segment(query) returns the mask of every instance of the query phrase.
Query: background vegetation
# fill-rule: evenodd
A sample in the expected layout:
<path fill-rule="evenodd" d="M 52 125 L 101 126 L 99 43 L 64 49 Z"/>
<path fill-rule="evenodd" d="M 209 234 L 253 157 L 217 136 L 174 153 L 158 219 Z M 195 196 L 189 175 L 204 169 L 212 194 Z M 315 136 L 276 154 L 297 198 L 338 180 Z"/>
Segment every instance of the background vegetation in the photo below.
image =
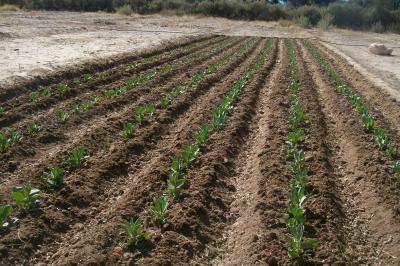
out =
<path fill-rule="evenodd" d="M 117 11 L 122 14 L 128 15 L 134 11 L 143 14 L 154 13 L 166 10 L 172 11 L 177 14 L 202 14 L 237 19 L 274 21 L 279 20 L 291 20 L 305 28 L 316 26 L 326 29 L 333 25 L 337 27 L 361 30 L 372 30 L 378 32 L 388 31 L 400 33 L 400 0 L 350 0 L 346 1 L 326 0 L 0 0 L 0 5 L 11 4 L 30 9 L 66 10 L 81 11 L 97 11 L 101 10 L 110 12 Z"/>

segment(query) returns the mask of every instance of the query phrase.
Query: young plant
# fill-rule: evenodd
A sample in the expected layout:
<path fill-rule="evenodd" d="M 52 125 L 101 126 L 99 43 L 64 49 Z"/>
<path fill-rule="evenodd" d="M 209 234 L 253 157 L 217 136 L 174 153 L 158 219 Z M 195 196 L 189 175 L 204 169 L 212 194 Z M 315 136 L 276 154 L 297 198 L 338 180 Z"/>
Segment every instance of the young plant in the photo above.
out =
<path fill-rule="evenodd" d="M 81 102 L 80 106 L 83 111 L 87 111 L 93 107 L 93 105 L 91 101 L 86 100 L 82 102 Z"/>
<path fill-rule="evenodd" d="M 1 106 L 0 107 L 0 117 L 2 117 L 5 113 L 5 108 Z"/>
<path fill-rule="evenodd" d="M 167 95 L 168 96 L 165 96 L 161 99 L 160 104 L 161 109 L 165 109 L 170 105 L 172 100 L 171 96 Z"/>
<path fill-rule="evenodd" d="M 209 136 L 210 130 L 210 126 L 208 125 L 203 125 L 195 135 L 195 139 L 196 143 L 198 146 L 204 146 Z"/>
<path fill-rule="evenodd" d="M 135 122 L 139 125 L 141 125 L 145 116 L 147 115 L 152 116 L 155 111 L 155 107 L 152 105 L 145 105 L 137 108 L 135 112 Z"/>
<path fill-rule="evenodd" d="M 51 88 L 49 87 L 44 87 L 41 93 L 42 96 L 45 97 L 50 97 L 51 95 Z"/>
<path fill-rule="evenodd" d="M 82 110 L 81 111 L 81 107 L 80 103 L 75 103 L 72 108 L 72 112 L 76 114 L 79 114 Z"/>
<path fill-rule="evenodd" d="M 26 185 L 22 187 L 14 187 L 11 193 L 12 197 L 15 201 L 17 205 L 22 211 L 27 212 L 35 210 L 38 208 L 39 201 L 40 195 L 40 191 L 39 189 L 35 189 L 29 184 Z"/>
<path fill-rule="evenodd" d="M 42 126 L 36 122 L 33 122 L 28 128 L 28 130 L 27 130 L 30 135 L 35 135 L 39 133 L 39 132 L 42 128 Z"/>
<path fill-rule="evenodd" d="M 58 111 L 56 114 L 56 116 L 60 122 L 64 123 L 68 120 L 69 116 L 69 114 L 67 112 L 63 111 Z"/>
<path fill-rule="evenodd" d="M 0 153 L 5 153 L 11 146 L 9 141 L 7 137 L 4 133 L 0 132 Z"/>
<path fill-rule="evenodd" d="M 166 212 L 168 208 L 169 204 L 167 199 L 165 196 L 161 196 L 153 200 L 153 206 L 150 207 L 148 211 L 153 218 L 156 224 L 160 226 L 161 225 L 165 223 L 166 216 Z"/>
<path fill-rule="evenodd" d="M 17 132 L 12 132 L 10 138 L 8 140 L 9 144 L 12 146 L 21 141 L 23 137 L 22 136 L 19 132 L 15 131 Z"/>
<path fill-rule="evenodd" d="M 128 238 L 126 243 L 122 245 L 123 248 L 128 249 L 132 249 L 136 247 L 143 241 L 149 238 L 151 234 L 149 232 L 142 229 L 142 224 L 141 220 L 138 218 L 135 220 L 130 220 L 132 221 L 126 223 L 124 227 L 125 231 L 126 234 Z"/>
<path fill-rule="evenodd" d="M 57 85 L 56 88 L 57 93 L 62 94 L 63 94 L 69 90 L 67 89 L 69 89 L 67 85 L 65 84 L 60 83 L 60 84 Z"/>
<path fill-rule="evenodd" d="M 399 161 L 394 161 L 392 164 L 392 168 L 396 176 L 396 178 L 400 183 L 400 161 L 398 160 Z"/>
<path fill-rule="evenodd" d="M 78 168 L 82 166 L 85 162 L 86 158 L 86 151 L 83 147 L 79 147 L 72 150 L 70 157 L 70 158 L 68 161 L 69 166 L 73 168 Z"/>
<path fill-rule="evenodd" d="M 131 138 L 133 136 L 135 129 L 135 127 L 133 123 L 128 122 L 128 123 L 124 125 L 123 134 L 124 137 L 127 138 Z"/>
<path fill-rule="evenodd" d="M 28 98 L 29 98 L 29 101 L 33 102 L 37 102 L 39 99 L 39 94 L 36 92 L 34 92 L 30 94 Z"/>
<path fill-rule="evenodd" d="M 43 173 L 42 177 L 43 185 L 47 188 L 51 190 L 53 190 L 57 189 L 61 187 L 63 183 L 63 179 L 64 169 L 59 167 L 53 167 L 48 171 Z"/>
<path fill-rule="evenodd" d="M 110 99 L 116 96 L 117 94 L 115 90 L 111 89 L 109 90 L 107 90 L 103 93 L 106 98 Z"/>
<path fill-rule="evenodd" d="M 84 74 L 83 76 L 83 80 L 86 81 L 88 81 L 92 79 L 94 77 L 92 75 L 88 74 Z"/>
<path fill-rule="evenodd" d="M 13 212 L 13 208 L 9 205 L 4 205 L 0 206 L 0 233 L 2 233 L 6 231 L 7 229 L 18 221 L 17 219 L 13 219 L 12 220 L 11 215 Z"/>
<path fill-rule="evenodd" d="M 175 200 L 179 198 L 183 189 L 183 187 L 185 184 L 186 180 L 182 173 L 173 171 L 169 176 L 168 181 L 168 183 L 167 194 L 173 198 Z"/>
<path fill-rule="evenodd" d="M 190 144 L 192 145 L 184 145 L 183 149 L 184 149 L 182 156 L 182 161 L 185 167 L 188 167 L 200 154 L 200 148 L 199 146 L 195 144 Z"/>

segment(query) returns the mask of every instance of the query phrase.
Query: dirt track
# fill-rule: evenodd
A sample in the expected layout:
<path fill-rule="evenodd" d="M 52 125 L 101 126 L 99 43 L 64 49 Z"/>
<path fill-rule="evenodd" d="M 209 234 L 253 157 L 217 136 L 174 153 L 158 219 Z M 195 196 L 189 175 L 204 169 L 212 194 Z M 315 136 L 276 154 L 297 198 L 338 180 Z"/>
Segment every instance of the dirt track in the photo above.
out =
<path fill-rule="evenodd" d="M 29 89 L 18 87 L 0 93 L 1 103 L 7 110 L 0 122 L 4 132 L 21 131 L 25 137 L 1 156 L 1 203 L 14 204 L 9 194 L 13 186 L 29 183 L 42 189 L 40 212 L 26 215 L 15 211 L 21 222 L 0 238 L 0 265 L 41 264 L 51 265 L 132 263 L 142 265 L 212 264 L 217 265 L 293 265 L 360 265 L 397 265 L 400 261 L 399 187 L 387 159 L 374 143 L 371 136 L 363 130 L 359 114 L 354 111 L 344 96 L 336 92 L 334 85 L 301 40 L 294 40 L 301 88 L 300 98 L 308 117 L 303 145 L 311 175 L 306 189 L 310 197 L 306 204 L 307 217 L 305 235 L 320 240 L 320 246 L 302 259 L 292 260 L 287 255 L 288 232 L 284 219 L 287 215 L 290 173 L 285 151 L 290 125 L 288 40 L 274 38 L 267 59 L 246 85 L 223 129 L 213 131 L 201 155 L 186 172 L 188 183 L 180 200 L 172 203 L 168 211 L 166 224 L 160 229 L 155 226 L 147 210 L 153 198 L 159 196 L 166 187 L 171 158 L 182 151 L 183 144 L 191 143 L 197 129 L 212 118 L 212 113 L 240 76 L 258 60 L 261 53 L 268 46 L 269 40 L 264 38 L 210 36 L 189 40 L 145 54 L 103 65 L 103 72 L 92 70 L 90 79 L 68 75 L 32 83 Z M 379 126 L 385 129 L 399 151 L 399 106 L 373 87 L 339 57 L 315 43 L 351 88 L 357 91 L 378 121 Z M 47 168 L 64 164 L 74 147 L 85 147 L 89 156 L 85 165 L 77 169 L 67 168 L 62 189 L 51 192 L 41 187 L 41 175 Z M 151 239 L 138 249 L 121 253 L 117 246 L 126 239 L 122 226 L 125 221 L 138 216 L 143 219 L 145 228 L 152 232 Z M 132 138 L 126 139 L 121 135 L 124 123 L 131 121 L 137 107 L 153 103 L 157 110 L 137 128 Z M 178 86 L 186 88 L 174 98 L 168 108 L 162 110 L 159 103 L 163 96 L 175 91 Z M 73 112 L 74 105 L 95 96 L 101 99 L 87 110 Z M 42 82 L 53 89 L 51 96 L 41 96 L 33 103 L 29 98 L 31 91 L 43 92 Z M 26 129 L 34 120 L 44 127 L 35 137 L 28 134 Z M 215 64 L 219 67 L 191 85 L 197 74 Z M 104 91 L 123 87 L 130 88 L 110 98 L 105 97 Z M 57 110 L 69 111 L 70 118 L 62 124 L 56 117 Z M 66 93 L 55 93 L 55 86 L 62 83 L 71 87 Z"/>

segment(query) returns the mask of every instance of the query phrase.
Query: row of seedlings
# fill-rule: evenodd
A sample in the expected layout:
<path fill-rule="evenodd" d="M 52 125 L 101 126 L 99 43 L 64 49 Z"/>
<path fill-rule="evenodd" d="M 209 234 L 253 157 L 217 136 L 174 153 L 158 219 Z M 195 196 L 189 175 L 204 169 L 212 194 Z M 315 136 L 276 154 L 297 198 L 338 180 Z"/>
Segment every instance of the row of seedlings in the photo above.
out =
<path fill-rule="evenodd" d="M 42 184 L 45 189 L 49 191 L 54 191 L 60 189 L 63 184 L 65 172 L 70 172 L 84 165 L 87 158 L 87 152 L 84 148 L 80 147 L 75 149 L 71 152 L 69 160 L 60 167 L 59 166 L 53 167 L 43 172 L 42 179 Z M 29 184 L 23 187 L 15 187 L 12 196 L 15 200 L 18 207 L 20 207 L 24 214 L 37 210 L 39 202 L 40 190 L 33 188 Z M 188 83 L 187 88 L 196 85 L 207 76 L 218 71 L 223 66 L 227 64 L 239 55 L 250 48 L 255 43 L 256 39 L 252 38 L 234 53 L 207 67 L 207 69 L 196 74 L 186 83 Z M 135 129 L 140 126 L 146 117 L 151 116 L 155 111 L 155 105 L 148 105 L 140 106 L 135 111 L 135 117 L 134 122 L 125 124 L 123 132 L 123 136 L 127 138 L 133 136 Z M 12 218 L 13 209 L 11 205 L 0 206 L 0 231 L 5 231 L 11 226 L 19 221 L 16 217 Z M 160 197 L 155 202 L 156 208 L 153 209 L 153 215 L 157 215 L 160 216 L 158 209 L 165 204 L 164 198 Z M 171 99 L 184 92 L 183 87 L 177 87 L 171 94 Z M 163 102 L 164 97 L 160 103 L 160 108 L 164 109 Z M 157 218 L 159 224 L 161 218 Z"/>
<path fill-rule="evenodd" d="M 384 155 L 389 159 L 397 181 L 400 182 L 400 155 L 396 149 L 394 144 L 389 137 L 385 130 L 379 127 L 376 120 L 362 100 L 359 94 L 355 91 L 349 88 L 325 57 L 321 53 L 309 40 L 305 40 L 303 43 L 309 51 L 313 54 L 329 77 L 335 84 L 336 91 L 344 95 L 352 106 L 352 108 L 360 114 L 363 127 L 366 132 L 372 135 L 375 142 Z"/>
<path fill-rule="evenodd" d="M 72 105 L 71 111 L 58 110 L 55 114 L 57 121 L 64 123 L 73 115 L 79 115 L 91 109 L 96 105 L 100 104 L 105 98 L 110 99 L 119 95 L 127 92 L 140 85 L 142 85 L 152 80 L 158 76 L 167 74 L 183 66 L 192 62 L 196 58 L 197 54 L 194 54 L 189 57 L 174 64 L 165 66 L 160 71 L 149 71 L 132 79 L 125 81 L 124 84 L 117 87 L 103 92 L 104 97 L 100 96 L 94 96 L 90 99 L 77 102 Z M 6 133 L 0 132 L 0 153 L 4 153 L 21 140 L 23 136 L 20 132 L 14 131 L 9 134 L 8 137 Z M 26 129 L 26 133 L 23 135 L 28 137 L 37 135 L 42 129 L 42 125 L 36 121 L 28 125 Z M 237 40 L 235 39 L 229 39 L 228 41 L 224 42 L 222 46 L 212 49 L 210 53 L 218 53 Z M 59 83 L 57 86 L 64 93 L 68 90 L 68 86 Z M 203 54 L 198 61 L 206 58 L 210 54 Z M 140 109 L 146 109 L 144 107 Z M 140 111 L 144 110 L 137 110 Z"/>
<path fill-rule="evenodd" d="M 44 189 L 50 192 L 60 189 L 63 184 L 64 178 L 64 174 L 69 171 L 72 171 L 81 167 L 84 166 L 88 157 L 86 151 L 83 147 L 79 147 L 72 150 L 69 157 L 62 166 L 56 166 L 44 171 L 41 178 L 42 186 Z M 25 184 L 27 185 L 14 187 L 11 193 L 11 197 L 15 202 L 16 206 L 20 209 L 21 215 L 25 215 L 36 212 L 40 206 L 40 196 L 41 190 L 34 188 L 29 184 Z M 10 204 L 0 206 L 0 233 L 4 233 L 13 225 L 19 222 L 19 219 L 12 217 L 14 210 Z"/>
<path fill-rule="evenodd" d="M 210 65 L 204 70 L 200 71 L 192 76 L 186 83 L 185 85 L 175 87 L 172 92 L 162 98 L 159 103 L 159 109 L 166 109 L 172 103 L 173 99 L 182 94 L 190 88 L 193 87 L 203 80 L 208 76 L 215 73 L 225 65 L 226 65 L 233 60 L 238 56 L 253 46 L 256 40 L 255 38 L 252 38 L 234 53 L 227 56 L 221 60 L 215 63 Z M 147 104 L 137 107 L 135 111 L 134 121 L 126 123 L 123 128 L 123 132 L 122 135 L 127 138 L 131 138 L 137 128 L 141 126 L 144 119 L 152 117 L 158 106 L 153 104 Z"/>
<path fill-rule="evenodd" d="M 304 239 L 304 225 L 306 222 L 306 210 L 304 206 L 307 199 L 306 186 L 309 178 L 309 174 L 305 159 L 304 143 L 305 133 L 304 127 L 307 122 L 307 115 L 300 101 L 299 91 L 301 86 L 299 81 L 297 60 L 296 55 L 296 51 L 294 48 L 293 41 L 289 41 L 288 46 L 290 61 L 290 75 L 289 96 L 291 109 L 290 114 L 291 131 L 288 135 L 287 146 L 287 157 L 290 162 L 290 169 L 291 175 L 289 196 L 290 200 L 288 211 L 289 216 L 286 222 L 290 236 L 288 249 L 290 257 L 295 258 L 300 257 L 306 249 L 311 249 L 316 247 L 320 243 L 315 239 Z"/>
<path fill-rule="evenodd" d="M 152 217 L 157 225 L 161 226 L 166 220 L 166 216 L 168 208 L 173 202 L 178 200 L 184 189 L 186 184 L 186 173 L 188 169 L 201 154 L 209 138 L 210 134 L 214 131 L 221 130 L 225 124 L 235 104 L 246 85 L 255 73 L 262 67 L 272 48 L 272 40 L 269 40 L 267 45 L 257 61 L 247 69 L 233 85 L 231 89 L 221 102 L 220 105 L 213 110 L 210 123 L 204 124 L 200 128 L 195 134 L 193 143 L 184 145 L 181 155 L 177 155 L 172 158 L 170 169 L 167 182 L 167 188 L 161 196 L 153 200 L 153 204 L 147 211 Z M 131 219 L 131 220 L 124 225 L 125 233 L 127 238 L 126 242 L 121 245 L 126 249 L 132 249 L 150 236 L 150 232 L 144 229 L 141 218 Z"/>

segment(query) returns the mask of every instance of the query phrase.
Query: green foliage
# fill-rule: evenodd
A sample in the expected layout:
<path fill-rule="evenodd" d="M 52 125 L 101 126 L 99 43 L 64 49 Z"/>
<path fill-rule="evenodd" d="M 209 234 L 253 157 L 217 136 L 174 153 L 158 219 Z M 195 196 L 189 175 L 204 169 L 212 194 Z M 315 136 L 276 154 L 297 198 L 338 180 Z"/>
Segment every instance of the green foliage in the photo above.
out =
<path fill-rule="evenodd" d="M 44 97 L 50 97 L 51 95 L 51 88 L 49 87 L 45 87 L 42 89 L 41 96 Z"/>
<path fill-rule="evenodd" d="M 1 206 L 0 207 L 0 233 L 2 233 L 8 230 L 10 226 L 11 226 L 17 222 L 19 220 L 17 219 L 12 219 L 11 216 L 13 212 L 13 208 L 9 205 L 3 205 Z"/>
<path fill-rule="evenodd" d="M 56 114 L 57 119 L 61 122 L 64 123 L 69 119 L 69 114 L 67 112 L 63 111 L 58 111 Z"/>
<path fill-rule="evenodd" d="M 56 90 L 58 94 L 62 94 L 66 93 L 69 89 L 68 85 L 60 83 L 61 84 L 57 84 L 55 90 L 56 88 Z"/>
<path fill-rule="evenodd" d="M 0 107 L 0 117 L 2 117 L 5 113 L 5 108 L 1 106 Z"/>
<path fill-rule="evenodd" d="M 23 137 L 22 136 L 19 132 L 15 131 L 16 132 L 12 132 L 11 135 L 8 140 L 9 144 L 12 146 L 21 141 Z"/>
<path fill-rule="evenodd" d="M 82 147 L 77 148 L 73 149 L 70 155 L 70 157 L 68 161 L 69 166 L 73 168 L 78 168 L 82 166 L 85 162 L 87 157 L 86 154 L 86 150 Z"/>
<path fill-rule="evenodd" d="M 132 221 L 126 223 L 124 227 L 125 231 L 125 233 L 127 236 L 127 242 L 122 245 L 125 249 L 131 249 L 135 248 L 143 241 L 149 238 L 151 234 L 147 231 L 143 230 L 141 221 L 138 217 L 136 220 L 130 220 Z"/>
<path fill-rule="evenodd" d="M 93 76 L 90 74 L 84 74 L 83 77 L 82 77 L 85 82 L 89 81 L 93 79 Z"/>
<path fill-rule="evenodd" d="M 161 109 L 164 109 L 169 108 L 167 107 L 171 104 L 172 98 L 170 95 L 166 95 L 168 96 L 165 96 L 161 99 L 160 104 Z"/>
<path fill-rule="evenodd" d="M 174 199 L 178 199 L 181 194 L 186 181 L 186 180 L 182 173 L 180 172 L 176 172 L 172 171 L 169 176 L 168 178 L 168 182 L 167 195 L 168 195 Z"/>
<path fill-rule="evenodd" d="M 208 125 L 203 125 L 195 135 L 196 144 L 200 147 L 204 145 L 208 139 L 210 131 L 210 126 Z"/>
<path fill-rule="evenodd" d="M 196 144 L 187 144 L 189 145 L 184 145 L 183 149 L 183 153 L 181 157 L 182 162 L 185 167 L 187 167 L 201 154 L 200 149 L 200 147 Z"/>
<path fill-rule="evenodd" d="M 11 146 L 11 145 L 7 137 L 4 133 L 0 132 L 0 153 L 5 153 Z"/>
<path fill-rule="evenodd" d="M 33 102 L 37 102 L 38 101 L 40 96 L 39 93 L 35 92 L 32 92 L 29 96 L 29 98 L 28 96 L 29 101 Z"/>
<path fill-rule="evenodd" d="M 64 169 L 59 167 L 54 167 L 50 169 L 49 170 L 49 171 L 44 172 L 42 176 L 43 183 L 44 187 L 45 187 L 51 190 L 55 190 L 61 187 L 63 183 L 63 181 Z"/>
<path fill-rule="evenodd" d="M 133 135 L 135 130 L 135 126 L 134 124 L 129 122 L 130 123 L 125 124 L 124 127 L 123 132 L 123 136 L 126 138 L 131 138 Z"/>
<path fill-rule="evenodd" d="M 28 128 L 27 130 L 29 135 L 35 135 L 39 133 L 40 130 L 41 132 L 42 127 L 39 123 L 35 122 L 33 122 Z"/>
<path fill-rule="evenodd" d="M 161 225 L 165 223 L 166 218 L 166 214 L 169 204 L 167 199 L 165 196 L 161 196 L 153 200 L 153 206 L 150 207 L 148 211 L 149 211 L 149 213 L 153 218 L 156 224 L 161 226 Z"/>
<path fill-rule="evenodd" d="M 135 112 L 135 122 L 139 125 L 141 125 L 143 121 L 143 119 L 147 116 L 152 116 L 155 111 L 155 106 L 153 105 L 148 104 L 148 105 L 141 106 L 136 109 Z"/>
<path fill-rule="evenodd" d="M 35 189 L 29 184 L 26 185 L 22 187 L 14 187 L 11 193 L 12 198 L 14 199 L 17 205 L 21 210 L 25 212 L 29 212 L 37 209 L 38 207 L 40 195 L 40 191 L 39 189 Z"/>

